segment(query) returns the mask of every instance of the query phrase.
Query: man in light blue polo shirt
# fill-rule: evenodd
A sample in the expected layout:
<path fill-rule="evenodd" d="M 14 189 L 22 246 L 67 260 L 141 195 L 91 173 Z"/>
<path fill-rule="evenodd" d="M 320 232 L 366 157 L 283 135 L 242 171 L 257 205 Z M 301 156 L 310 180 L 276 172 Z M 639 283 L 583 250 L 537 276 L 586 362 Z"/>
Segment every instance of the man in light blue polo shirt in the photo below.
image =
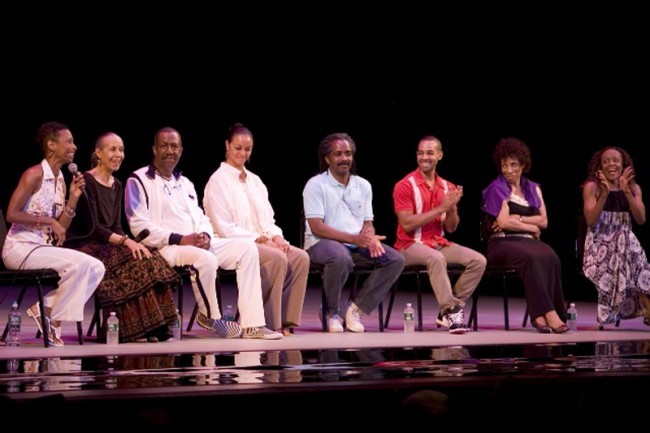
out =
<path fill-rule="evenodd" d="M 404 256 L 391 247 L 380 242 L 386 237 L 376 235 L 373 224 L 372 187 L 367 180 L 355 174 L 354 155 L 356 151 L 356 145 L 350 136 L 344 132 L 327 135 L 320 143 L 319 152 L 321 173 L 309 179 L 303 191 L 303 200 L 306 222 L 304 247 L 313 263 L 324 266 L 323 283 L 327 301 L 327 323 L 329 332 L 343 332 L 343 320 L 339 313 L 341 291 L 354 265 L 371 265 L 376 267 L 365 281 L 361 289 L 351 301 L 344 314 L 346 329 L 353 332 L 364 332 L 361 316 L 372 312 L 383 299 L 404 268 Z"/>

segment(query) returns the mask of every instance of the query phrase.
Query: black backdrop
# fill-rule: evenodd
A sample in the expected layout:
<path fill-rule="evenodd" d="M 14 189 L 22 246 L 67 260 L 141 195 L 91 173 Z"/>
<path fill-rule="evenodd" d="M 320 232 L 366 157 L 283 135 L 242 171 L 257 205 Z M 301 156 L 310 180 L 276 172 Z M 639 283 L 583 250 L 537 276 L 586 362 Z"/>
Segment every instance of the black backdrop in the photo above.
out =
<path fill-rule="evenodd" d="M 544 236 L 562 258 L 570 297 L 581 297 L 575 279 L 576 216 L 581 206 L 580 189 L 590 155 L 605 144 L 627 147 L 635 160 L 639 184 L 646 190 L 650 188 L 643 158 L 647 109 L 642 108 L 648 99 L 647 68 L 639 53 L 642 37 L 632 25 L 615 39 L 595 26 L 592 34 L 550 41 L 547 26 L 526 31 L 530 23 L 520 22 L 513 27 L 493 28 L 468 42 L 457 37 L 462 28 L 448 34 L 430 27 L 402 35 L 383 19 L 366 33 L 347 22 L 332 21 L 322 26 L 302 20 L 290 28 L 257 28 L 254 43 L 242 43 L 237 34 L 260 22 L 237 23 L 225 30 L 219 18 L 214 26 L 204 26 L 210 17 L 193 16 L 196 26 L 172 14 L 160 21 L 158 15 L 125 24 L 93 17 L 80 23 L 49 16 L 27 22 L 21 33 L 5 38 L 3 85 L 5 169 L 0 173 L 0 204 L 5 208 L 22 170 L 42 159 L 33 137 L 43 121 L 56 120 L 69 125 L 79 148 L 75 161 L 81 170 L 87 169 L 96 137 L 107 130 L 117 132 L 126 142 L 126 160 L 117 176 L 123 181 L 131 171 L 150 162 L 154 131 L 170 125 L 182 133 L 184 153 L 179 166 L 202 194 L 204 184 L 223 159 L 225 132 L 235 122 L 243 122 L 254 133 L 255 147 L 249 168 L 261 176 L 269 189 L 277 220 L 291 242 L 298 243 L 302 188 L 309 177 L 317 172 L 319 139 L 332 132 L 346 131 L 357 141 L 357 172 L 373 183 L 377 230 L 393 241 L 396 223 L 391 198 L 393 184 L 416 167 L 415 154 L 418 139 L 430 133 L 441 138 L 445 156 L 437 168 L 441 176 L 464 186 L 465 194 L 460 206 L 462 224 L 451 239 L 479 249 L 478 222 L 481 189 L 497 174 L 490 155 L 499 137 L 514 135 L 528 142 L 533 154 L 532 179 L 542 183 L 549 214 L 549 227 Z M 649 246 L 648 229 L 642 227 L 637 230 L 643 244 Z M 565 22 L 563 36 L 576 31 Z M 174 25 L 183 20 L 183 30 Z"/>

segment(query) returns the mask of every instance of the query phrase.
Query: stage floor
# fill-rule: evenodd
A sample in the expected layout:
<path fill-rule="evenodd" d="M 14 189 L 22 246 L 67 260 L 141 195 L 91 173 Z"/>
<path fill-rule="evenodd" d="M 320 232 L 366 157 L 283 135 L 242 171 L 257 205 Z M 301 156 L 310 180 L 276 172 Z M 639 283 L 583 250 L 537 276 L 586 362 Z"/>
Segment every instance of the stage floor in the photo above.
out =
<path fill-rule="evenodd" d="M 585 410 L 598 410 L 596 397 L 604 388 L 615 393 L 650 382 L 650 329 L 638 318 L 598 330 L 595 321 L 595 303 L 579 302 L 579 331 L 559 335 L 538 333 L 529 326 L 521 327 L 525 304 L 522 298 L 510 299 L 510 330 L 505 331 L 502 298 L 482 297 L 479 302 L 478 331 L 454 336 L 434 325 L 438 307 L 431 292 L 424 295 L 424 332 L 402 333 L 401 311 L 406 302 L 415 303 L 415 293 L 399 292 L 390 327 L 380 333 L 377 313 L 364 318 L 366 333 L 329 334 L 321 332 L 319 317 L 320 289 L 310 286 L 305 306 L 302 325 L 293 336 L 274 341 L 215 338 L 198 326 L 183 334 L 183 340 L 160 343 L 132 343 L 110 346 L 98 342 L 94 336 L 86 337 L 83 345 L 77 344 L 75 324 L 64 324 L 65 347 L 44 348 L 41 340 L 35 338 L 36 325 L 23 313 L 22 345 L 16 348 L 0 347 L 0 394 L 17 405 L 42 399 L 63 399 L 66 408 L 82 409 L 89 414 L 98 411 L 90 402 L 129 404 L 130 416 L 138 418 L 153 408 L 162 410 L 168 418 L 168 425 L 178 425 L 179 408 L 204 397 L 226 408 L 253 401 L 281 411 L 287 401 L 307 413 L 325 402 L 349 400 L 360 407 L 404 413 L 404 401 L 419 391 L 439 393 L 447 398 L 447 411 L 454 414 L 460 406 L 477 407 L 485 400 L 493 402 L 519 395 L 523 401 L 529 401 L 531 388 L 535 395 L 555 398 L 553 389 L 570 387 L 568 406 L 580 405 Z M 236 290 L 234 285 L 224 284 L 224 303 L 235 304 Z M 185 293 L 185 327 L 194 304 L 191 293 Z M 0 305 L 0 317 L 7 317 L 9 301 Z M 92 315 L 92 304 L 86 310 L 86 328 Z M 33 300 L 27 299 L 23 305 L 23 311 Z M 455 406 L 448 402 L 460 402 L 464 404 Z"/>

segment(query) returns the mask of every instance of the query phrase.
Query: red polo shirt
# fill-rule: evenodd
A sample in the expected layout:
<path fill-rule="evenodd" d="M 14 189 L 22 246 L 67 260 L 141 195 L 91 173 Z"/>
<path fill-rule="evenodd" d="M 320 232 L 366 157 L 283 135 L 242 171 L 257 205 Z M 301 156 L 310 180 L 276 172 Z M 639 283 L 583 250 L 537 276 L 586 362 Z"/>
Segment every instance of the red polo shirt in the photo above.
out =
<path fill-rule="evenodd" d="M 415 214 L 421 214 L 429 211 L 439 205 L 444 199 L 446 192 L 456 188 L 456 186 L 437 175 L 434 187 L 430 188 L 418 168 L 396 183 L 393 193 L 394 207 L 396 213 L 400 211 L 411 211 Z M 401 251 L 406 249 L 414 243 L 420 243 L 435 248 L 451 245 L 451 242 L 444 238 L 443 222 L 446 214 L 442 214 L 430 222 L 410 232 L 406 232 L 398 223 L 395 248 Z"/>

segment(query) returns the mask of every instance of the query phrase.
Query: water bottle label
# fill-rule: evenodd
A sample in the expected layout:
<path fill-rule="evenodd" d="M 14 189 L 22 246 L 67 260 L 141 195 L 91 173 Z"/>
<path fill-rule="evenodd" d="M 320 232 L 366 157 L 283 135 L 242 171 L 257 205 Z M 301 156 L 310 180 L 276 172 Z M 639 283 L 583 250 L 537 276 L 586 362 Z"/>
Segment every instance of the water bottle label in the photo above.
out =
<path fill-rule="evenodd" d="M 404 320 L 407 321 L 413 321 L 414 319 L 414 313 L 404 313 Z"/>
<path fill-rule="evenodd" d="M 568 320 L 577 320 L 577 313 L 573 312 L 570 312 L 566 315 L 568 316 Z"/>
<path fill-rule="evenodd" d="M 119 324 L 108 324 L 108 332 L 119 332 Z"/>
<path fill-rule="evenodd" d="M 21 322 L 21 320 L 20 316 L 10 316 L 9 321 L 9 325 L 12 326 L 20 326 Z"/>

